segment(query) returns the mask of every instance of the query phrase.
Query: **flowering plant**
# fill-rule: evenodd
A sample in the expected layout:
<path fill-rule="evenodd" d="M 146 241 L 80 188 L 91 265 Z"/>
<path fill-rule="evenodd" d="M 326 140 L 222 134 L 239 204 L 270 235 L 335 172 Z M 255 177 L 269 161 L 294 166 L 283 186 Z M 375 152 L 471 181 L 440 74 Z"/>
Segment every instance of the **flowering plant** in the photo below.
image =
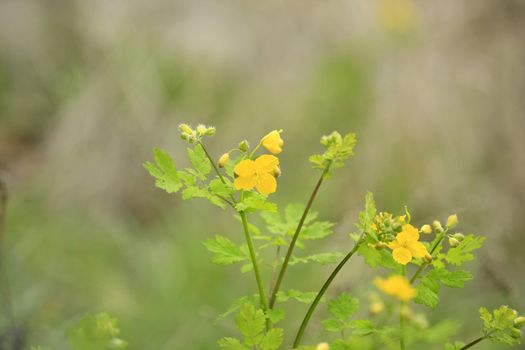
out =
<path fill-rule="evenodd" d="M 481 247 L 485 238 L 473 234 L 465 235 L 455 231 L 458 221 L 457 215 L 450 215 L 443 226 L 439 220 L 416 227 L 408 209 L 401 215 L 377 211 L 372 193 L 366 195 L 364 209 L 357 218 L 356 231 L 349 234 L 349 243 L 352 247 L 343 253 L 331 252 L 303 256 L 294 248 L 302 247 L 309 241 L 322 239 L 331 235 L 334 223 L 318 220 L 318 214 L 311 209 L 322 183 L 352 155 L 356 140 L 355 134 L 341 135 L 336 131 L 320 139 L 325 152 L 309 157 L 314 168 L 320 171 L 319 178 L 306 205 L 289 204 L 282 215 L 269 196 L 278 189 L 278 178 L 281 173 L 278 156 L 283 150 L 282 130 L 274 130 L 263 137 L 253 149 L 246 140 L 240 142 L 237 147 L 223 154 L 215 160 L 205 146 L 205 138 L 215 134 L 215 128 L 199 125 L 194 128 L 184 123 L 180 127 L 182 139 L 192 145 L 187 151 L 192 167 L 179 170 L 168 152 L 156 148 L 154 152 L 155 163 L 147 162 L 143 165 L 156 180 L 156 186 L 170 193 L 182 192 L 182 199 L 203 198 L 220 207 L 232 209 L 242 223 L 243 243 L 218 234 L 203 243 L 213 256 L 212 262 L 222 265 L 241 264 L 241 271 L 253 273 L 256 288 L 253 295 L 241 297 L 219 319 L 236 312 L 235 321 L 240 334 L 219 339 L 218 346 L 226 350 L 274 350 L 283 348 L 327 350 L 332 349 L 426 348 L 437 345 L 448 350 L 465 350 L 486 339 L 511 345 L 519 344 L 525 320 L 509 307 L 502 306 L 491 313 L 483 307 L 479 310 L 483 325 L 481 336 L 467 344 L 460 341 L 449 342 L 455 327 L 446 321 L 430 326 L 424 314 L 415 311 L 412 304 L 419 304 L 435 310 L 439 301 L 439 292 L 442 287 L 461 288 L 474 277 L 462 266 L 474 259 L 473 252 Z M 367 283 L 373 283 L 383 295 L 376 293 L 369 295 L 369 318 L 355 319 L 362 301 L 346 292 L 327 302 L 329 317 L 321 322 L 328 334 L 324 342 L 309 346 L 303 344 L 303 337 L 313 314 L 324 299 L 324 295 L 337 275 L 354 255 L 360 255 L 368 265 L 388 276 L 371 278 Z M 310 263 L 337 264 L 316 293 L 302 292 L 296 289 L 282 290 L 282 283 L 290 266 Z M 308 308 L 297 331 L 286 330 L 293 340 L 292 344 L 284 344 L 284 329 L 278 326 L 285 316 L 281 304 L 294 300 L 307 304 Z M 249 215 L 259 215 L 267 227 L 264 231 L 248 221 Z M 273 274 L 268 284 L 264 282 L 262 266 L 271 266 Z M 265 264 L 266 250 L 274 250 L 273 262 Z"/>

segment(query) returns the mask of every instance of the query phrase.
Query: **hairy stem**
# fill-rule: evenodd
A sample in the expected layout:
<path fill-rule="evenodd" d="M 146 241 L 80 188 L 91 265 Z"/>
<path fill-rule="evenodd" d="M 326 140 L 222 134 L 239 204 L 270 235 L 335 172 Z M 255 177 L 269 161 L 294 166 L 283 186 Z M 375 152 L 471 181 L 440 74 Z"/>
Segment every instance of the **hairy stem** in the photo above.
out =
<path fill-rule="evenodd" d="M 305 220 L 312 205 L 325 176 L 329 169 L 329 166 L 327 166 L 321 175 L 310 197 L 298 224 L 290 244 L 287 251 L 286 255 L 282 264 L 278 275 L 277 280 L 271 293 L 270 301 L 269 305 L 270 309 L 274 306 L 276 300 L 276 296 L 281 284 L 287 269 L 296 242 L 298 238 Z"/>
<path fill-rule="evenodd" d="M 460 350 L 464 350 L 469 348 L 473 346 L 487 338 L 487 336 L 482 336 L 469 343 L 461 348 L 460 349 Z"/>
<path fill-rule="evenodd" d="M 245 212 L 241 211 L 239 213 L 241 217 L 245 237 L 249 250 L 255 276 L 259 292 L 261 307 L 265 312 L 268 308 L 268 303 L 266 294 L 264 290 L 264 287 L 256 257 L 254 246 L 249 231 L 248 224 Z"/>
<path fill-rule="evenodd" d="M 314 300 L 307 311 L 305 315 L 298 331 L 293 344 L 293 349 L 299 346 L 307 326 L 313 313 L 321 300 L 326 291 L 332 282 L 339 272 L 347 262 L 355 253 L 358 249 L 363 240 L 363 233 L 354 246 L 349 252 L 336 267 L 332 272 L 319 291 Z"/>

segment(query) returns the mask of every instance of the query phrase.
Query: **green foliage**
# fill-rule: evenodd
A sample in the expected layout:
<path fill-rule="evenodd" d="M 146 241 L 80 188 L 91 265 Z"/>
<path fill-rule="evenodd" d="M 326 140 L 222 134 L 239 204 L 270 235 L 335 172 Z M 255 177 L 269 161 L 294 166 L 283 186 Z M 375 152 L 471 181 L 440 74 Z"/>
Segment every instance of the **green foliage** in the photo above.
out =
<path fill-rule="evenodd" d="M 463 288 L 465 283 L 473 278 L 470 272 L 464 270 L 450 271 L 444 268 L 435 268 L 422 278 L 420 284 L 416 287 L 417 291 L 415 302 L 429 307 L 433 309 L 437 307 L 439 299 L 438 294 L 442 285 L 453 288 Z"/>
<path fill-rule="evenodd" d="M 156 164 L 149 162 L 145 162 L 144 166 L 152 176 L 156 179 L 155 184 L 158 188 L 164 189 L 167 193 L 175 193 L 183 186 L 179 178 L 178 173 L 173 160 L 167 152 L 158 148 L 154 148 L 154 157 Z"/>
<path fill-rule="evenodd" d="M 94 316 L 90 315 L 84 317 L 77 326 L 70 328 L 68 332 L 68 340 L 69 344 L 73 350 L 115 350 L 124 349 L 127 347 L 127 343 L 118 337 L 120 333 L 117 319 L 105 313 L 101 313 Z"/>
<path fill-rule="evenodd" d="M 337 132 L 335 131 L 328 135 L 324 135 L 321 139 L 321 143 L 326 149 L 324 153 L 310 156 L 309 161 L 313 164 L 314 168 L 324 170 L 326 175 L 330 176 L 330 170 L 340 168 L 344 166 L 344 161 L 353 155 L 353 149 L 357 141 L 355 133 L 347 134 L 343 137 Z"/>
<path fill-rule="evenodd" d="M 481 236 L 476 236 L 471 234 L 466 236 L 459 244 L 457 247 L 449 249 L 447 253 L 444 258 L 450 264 L 454 265 L 459 266 L 474 259 L 472 252 L 482 247 L 483 243 L 486 238 Z"/>
<path fill-rule="evenodd" d="M 317 294 L 316 292 L 303 292 L 293 289 L 291 289 L 287 291 L 279 291 L 277 294 L 277 301 L 278 303 L 282 303 L 287 301 L 291 299 L 302 303 L 309 304 L 314 300 Z"/>
<path fill-rule="evenodd" d="M 492 314 L 485 308 L 481 307 L 479 310 L 480 317 L 483 322 L 483 330 L 485 337 L 494 342 L 499 342 L 511 345 L 521 344 L 521 331 L 515 325 L 515 320 L 518 316 L 516 311 L 506 306 L 502 306 L 494 310 Z"/>
<path fill-rule="evenodd" d="M 241 211 L 247 212 L 266 211 L 273 212 L 277 211 L 277 205 L 268 201 L 266 197 L 258 193 L 254 192 L 244 192 L 243 200 L 235 205 L 235 209 L 240 212 Z"/>
<path fill-rule="evenodd" d="M 237 326 L 243 337 L 243 341 L 235 338 L 226 337 L 219 340 L 218 344 L 221 349 L 236 350 L 246 350 L 250 349 L 257 350 L 275 350 L 279 348 L 283 340 L 283 330 L 280 328 L 272 328 L 266 332 L 266 317 L 263 311 L 255 308 L 252 304 L 246 303 L 241 306 L 235 320 Z"/>
<path fill-rule="evenodd" d="M 239 246 L 234 243 L 229 239 L 223 236 L 219 235 L 215 235 L 215 238 L 206 240 L 203 244 L 210 252 L 214 254 L 212 262 L 221 265 L 228 265 L 249 260 L 249 253 L 246 245 Z"/>
<path fill-rule="evenodd" d="M 322 322 L 326 330 L 330 332 L 340 332 L 347 328 L 362 328 L 369 325 L 365 325 L 361 322 L 356 324 L 348 319 L 356 312 L 359 307 L 359 303 L 358 299 L 352 297 L 347 293 L 345 292 L 340 294 L 337 298 L 331 300 L 328 305 L 328 310 L 331 318 L 327 319 Z"/>

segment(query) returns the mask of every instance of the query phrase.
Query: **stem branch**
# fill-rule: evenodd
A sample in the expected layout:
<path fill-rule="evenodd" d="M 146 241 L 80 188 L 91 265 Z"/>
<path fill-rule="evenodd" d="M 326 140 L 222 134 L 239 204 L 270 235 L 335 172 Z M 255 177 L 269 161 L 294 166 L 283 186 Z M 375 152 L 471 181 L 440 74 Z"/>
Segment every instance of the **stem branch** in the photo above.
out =
<path fill-rule="evenodd" d="M 469 343 L 461 348 L 460 349 L 460 350 L 464 350 L 469 348 L 473 346 L 487 338 L 487 336 L 482 336 Z"/>
<path fill-rule="evenodd" d="M 296 336 L 293 344 L 293 348 L 298 347 L 304 334 L 306 328 L 312 315 L 322 298 L 324 294 L 336 276 L 342 268 L 347 262 L 355 253 L 358 249 L 360 245 L 363 241 L 364 234 L 362 234 L 358 241 L 355 244 L 353 248 L 349 252 L 336 267 L 332 272 L 319 291 L 316 297 L 310 306 L 306 313 L 299 329 Z"/>

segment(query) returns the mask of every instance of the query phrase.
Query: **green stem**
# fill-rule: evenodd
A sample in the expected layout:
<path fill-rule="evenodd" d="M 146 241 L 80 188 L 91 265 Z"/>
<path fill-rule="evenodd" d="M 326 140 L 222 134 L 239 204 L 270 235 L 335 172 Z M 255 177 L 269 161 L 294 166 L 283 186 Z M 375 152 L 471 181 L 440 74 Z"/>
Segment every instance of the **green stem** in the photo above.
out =
<path fill-rule="evenodd" d="M 327 166 L 321 175 L 310 197 L 294 233 L 293 237 L 289 246 L 285 257 L 280 269 L 277 280 L 271 293 L 269 306 L 271 310 L 275 303 L 277 294 L 287 269 L 293 250 L 302 228 L 305 220 L 312 205 L 325 176 L 329 169 L 329 166 Z"/>
<path fill-rule="evenodd" d="M 293 348 L 298 347 L 300 343 L 311 317 L 326 291 L 332 282 L 339 272 L 347 262 L 356 252 L 363 241 L 362 239 L 364 234 L 363 233 L 352 249 L 343 259 L 336 267 L 332 272 L 319 291 L 306 313 L 298 331 L 293 344 Z"/>
<path fill-rule="evenodd" d="M 257 262 L 256 257 L 254 246 L 249 231 L 248 224 L 245 212 L 241 211 L 239 213 L 241 217 L 245 237 L 249 250 L 255 276 L 259 292 L 261 307 L 265 312 L 268 308 L 268 303 L 261 276 L 259 271 L 259 267 Z"/>
<path fill-rule="evenodd" d="M 405 350 L 405 338 L 404 340 L 405 332 L 405 319 L 403 314 L 403 310 L 405 305 L 405 301 L 401 301 L 400 304 L 399 314 L 400 334 L 400 348 L 401 350 Z M 406 269 L 404 265 L 402 268 L 402 274 L 404 278 L 406 275 Z"/>
<path fill-rule="evenodd" d="M 413 284 L 417 278 L 421 273 L 428 265 L 430 263 L 426 262 L 423 262 L 410 280 L 410 283 Z M 439 238 L 431 249 L 432 250 L 428 253 L 432 256 L 432 255 L 443 240 L 448 230 L 441 233 Z"/>
<path fill-rule="evenodd" d="M 223 177 L 214 161 L 211 157 L 204 145 L 200 140 L 199 143 L 199 144 L 203 149 L 212 166 L 219 177 L 222 183 L 226 183 Z"/>
<path fill-rule="evenodd" d="M 464 350 L 469 348 L 473 346 L 487 338 L 487 336 L 482 336 L 469 343 L 461 348 L 460 349 L 460 350 Z"/>

